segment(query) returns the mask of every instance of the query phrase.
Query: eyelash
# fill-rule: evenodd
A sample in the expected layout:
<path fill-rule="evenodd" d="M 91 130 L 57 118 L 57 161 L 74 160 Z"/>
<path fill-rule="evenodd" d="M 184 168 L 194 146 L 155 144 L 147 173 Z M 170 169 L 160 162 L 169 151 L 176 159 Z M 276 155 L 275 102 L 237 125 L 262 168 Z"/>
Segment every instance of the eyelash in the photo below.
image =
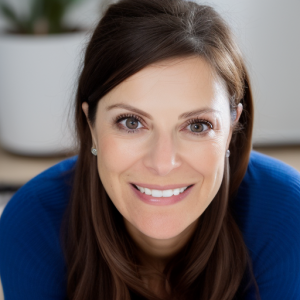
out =
<path fill-rule="evenodd" d="M 142 129 L 134 129 L 130 130 L 125 128 L 120 124 L 119 125 L 120 122 L 129 118 L 133 118 L 137 120 L 142 124 L 143 124 L 143 121 L 139 116 L 131 114 L 122 114 L 124 115 L 120 115 L 115 118 L 114 123 L 122 130 L 127 131 L 127 133 L 136 133 L 140 131 Z M 213 128 L 212 124 L 207 120 L 196 118 L 187 121 L 186 127 L 189 125 L 196 123 L 203 123 L 209 127 L 209 129 L 201 132 L 199 133 L 197 133 L 190 131 L 190 134 L 197 135 L 195 136 L 205 135 Z"/>

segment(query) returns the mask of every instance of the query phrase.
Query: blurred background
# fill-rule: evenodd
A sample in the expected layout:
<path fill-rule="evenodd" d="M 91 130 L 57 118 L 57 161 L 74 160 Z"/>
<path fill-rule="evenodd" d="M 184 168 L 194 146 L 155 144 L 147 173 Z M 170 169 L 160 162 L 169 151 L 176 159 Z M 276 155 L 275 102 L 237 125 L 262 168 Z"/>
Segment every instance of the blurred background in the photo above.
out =
<path fill-rule="evenodd" d="M 34 176 L 60 161 L 74 154 L 74 145 L 71 104 L 74 98 L 76 82 L 80 69 L 84 48 L 92 31 L 108 4 L 116 1 L 98 0 L 0 0 L 0 214 L 15 191 Z M 298 91 L 300 77 L 299 73 L 300 67 L 300 0 L 281 1 L 277 0 L 210 0 L 197 2 L 214 6 L 230 24 L 244 54 L 252 82 L 255 104 L 255 113 L 253 149 L 282 160 L 300 171 L 300 95 Z"/>

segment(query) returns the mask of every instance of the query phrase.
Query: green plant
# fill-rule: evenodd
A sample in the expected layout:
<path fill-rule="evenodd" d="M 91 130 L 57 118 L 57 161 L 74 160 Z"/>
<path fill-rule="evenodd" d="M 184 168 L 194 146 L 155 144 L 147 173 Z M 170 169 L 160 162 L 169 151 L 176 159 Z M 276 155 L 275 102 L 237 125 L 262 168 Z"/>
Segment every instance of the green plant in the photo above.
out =
<path fill-rule="evenodd" d="M 5 0 L 0 0 L 0 11 L 3 15 L 10 23 L 13 26 L 11 32 L 17 33 L 28 34 L 49 34 L 66 32 L 75 30 L 67 27 L 63 24 L 63 19 L 68 9 L 74 4 L 82 0 L 31 0 L 29 12 L 26 16 L 19 16 L 12 7 L 5 2 Z"/>

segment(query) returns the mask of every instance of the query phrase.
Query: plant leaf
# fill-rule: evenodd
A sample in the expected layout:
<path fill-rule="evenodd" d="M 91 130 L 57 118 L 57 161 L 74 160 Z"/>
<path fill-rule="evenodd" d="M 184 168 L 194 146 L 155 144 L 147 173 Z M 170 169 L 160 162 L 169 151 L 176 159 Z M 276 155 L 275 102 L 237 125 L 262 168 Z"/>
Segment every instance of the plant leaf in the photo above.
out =
<path fill-rule="evenodd" d="M 27 24 L 26 20 L 22 20 L 14 11 L 10 6 L 2 1 L 1 3 L 0 1 L 0 10 L 2 13 L 18 32 L 22 33 L 26 33 L 27 31 Z"/>
<path fill-rule="evenodd" d="M 53 33 L 57 33 L 61 31 L 62 31 L 62 20 L 65 13 L 65 11 L 66 7 L 62 4 L 60 0 L 45 0 L 45 2 L 47 2 L 45 11 L 47 19 L 49 20 L 50 32 Z"/>
<path fill-rule="evenodd" d="M 36 25 L 44 19 L 49 25 L 49 33 L 58 33 L 64 31 L 63 26 L 63 18 L 70 6 L 83 0 L 31 0 L 30 14 L 26 18 L 22 18 L 15 13 L 11 6 L 7 4 L 2 0 L 0 0 L 0 11 L 17 30 L 21 33 L 34 33 Z"/>
<path fill-rule="evenodd" d="M 39 19 L 39 18 L 43 17 L 43 7 L 44 1 L 38 0 L 33 0 L 31 6 L 31 12 L 30 19 L 34 21 L 35 20 Z"/>
<path fill-rule="evenodd" d="M 18 18 L 14 11 L 13 10 L 8 4 L 4 3 L 0 3 L 0 10 L 1 10 L 3 15 L 10 21 L 14 23 L 18 23 Z"/>
<path fill-rule="evenodd" d="M 30 27 L 30 31 L 34 34 L 36 30 L 35 26 L 36 22 L 40 20 L 44 17 L 43 6 L 43 1 L 39 0 L 32 0 L 31 7 L 30 11 L 29 20 L 28 22 Z"/>

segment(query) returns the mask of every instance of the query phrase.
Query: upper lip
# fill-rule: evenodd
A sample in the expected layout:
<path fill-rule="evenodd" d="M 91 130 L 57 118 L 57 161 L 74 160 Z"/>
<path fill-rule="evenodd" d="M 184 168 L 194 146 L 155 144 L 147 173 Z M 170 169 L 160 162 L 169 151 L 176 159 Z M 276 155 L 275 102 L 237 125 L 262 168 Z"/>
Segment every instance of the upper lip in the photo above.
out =
<path fill-rule="evenodd" d="M 175 189 L 184 187 L 188 187 L 189 186 L 194 184 L 180 184 L 164 185 L 164 186 L 152 184 L 136 183 L 131 183 L 133 184 L 142 187 L 150 189 L 163 190 Z"/>

